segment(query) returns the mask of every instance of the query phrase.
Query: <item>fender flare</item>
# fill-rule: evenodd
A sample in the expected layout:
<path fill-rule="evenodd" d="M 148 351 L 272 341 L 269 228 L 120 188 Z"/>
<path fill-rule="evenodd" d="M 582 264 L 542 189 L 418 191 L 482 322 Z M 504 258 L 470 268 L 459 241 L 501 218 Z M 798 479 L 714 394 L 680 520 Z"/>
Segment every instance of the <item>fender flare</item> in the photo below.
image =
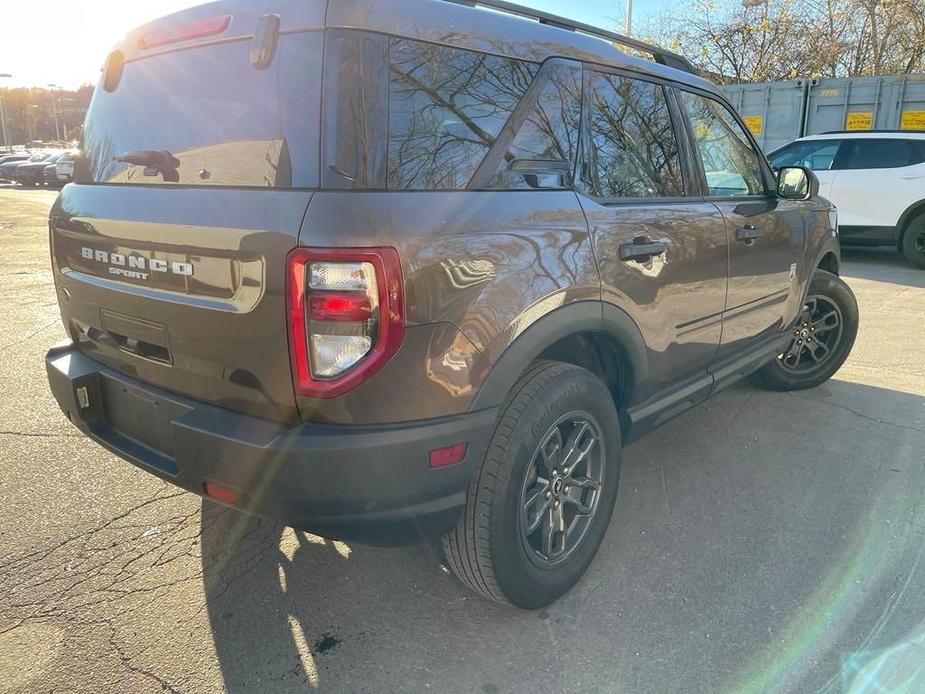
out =
<path fill-rule="evenodd" d="M 900 217 L 896 226 L 898 231 L 897 237 L 897 247 L 901 250 L 906 227 L 911 219 L 921 214 L 925 213 L 925 198 L 913 203 L 906 208 Z"/>
<path fill-rule="evenodd" d="M 840 270 L 842 265 L 840 241 L 838 237 L 828 234 L 828 238 L 824 241 L 817 251 L 810 267 L 809 278 L 811 281 L 813 275 L 819 267 L 822 260 L 827 254 L 832 253 L 836 259 L 838 269 Z"/>
<path fill-rule="evenodd" d="M 472 402 L 470 412 L 501 405 L 514 385 L 530 364 L 544 351 L 560 340 L 574 334 L 591 332 L 604 333 L 616 341 L 628 363 L 632 376 L 631 391 L 637 390 L 641 384 L 648 382 L 649 374 L 647 351 L 640 329 L 629 315 L 614 305 L 597 301 L 579 301 L 554 310 L 535 322 L 509 345 L 494 364 Z"/>

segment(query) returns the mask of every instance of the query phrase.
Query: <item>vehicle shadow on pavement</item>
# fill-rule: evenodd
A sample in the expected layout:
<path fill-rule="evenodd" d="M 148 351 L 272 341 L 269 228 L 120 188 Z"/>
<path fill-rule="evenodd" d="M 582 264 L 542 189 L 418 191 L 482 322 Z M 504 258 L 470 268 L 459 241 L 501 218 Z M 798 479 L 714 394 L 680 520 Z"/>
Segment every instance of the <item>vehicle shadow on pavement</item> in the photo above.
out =
<path fill-rule="evenodd" d="M 918 288 L 925 288 L 925 271 L 915 267 L 893 248 L 849 248 L 842 247 L 843 261 L 849 264 L 843 268 L 843 275 L 849 278 L 853 277 L 881 282 L 885 281 L 884 272 L 885 268 L 889 272 L 888 281 L 892 284 Z"/>
<path fill-rule="evenodd" d="M 545 691 L 707 691 L 847 688 L 875 664 L 880 683 L 908 672 L 910 653 L 921 653 L 925 612 L 925 465 L 925 396 L 834 380 L 809 392 L 771 393 L 738 385 L 626 449 L 617 511 L 598 557 L 576 589 L 546 610 L 527 612 L 500 607 L 467 593 L 443 567 L 432 547 L 381 548 L 327 541 L 204 503 L 202 510 L 202 557 L 208 614 L 225 685 L 229 691 L 303 691 L 309 685 L 325 691 Z"/>

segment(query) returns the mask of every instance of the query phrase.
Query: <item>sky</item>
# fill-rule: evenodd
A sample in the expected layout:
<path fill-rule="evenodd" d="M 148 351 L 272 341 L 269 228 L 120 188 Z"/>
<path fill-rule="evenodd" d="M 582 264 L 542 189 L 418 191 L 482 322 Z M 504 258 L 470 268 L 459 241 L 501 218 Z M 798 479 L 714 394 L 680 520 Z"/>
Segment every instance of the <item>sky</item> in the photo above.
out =
<path fill-rule="evenodd" d="M 11 73 L 13 78 L 0 78 L 0 87 L 57 85 L 71 90 L 83 83 L 95 83 L 102 63 L 110 48 L 130 29 L 152 19 L 194 5 L 202 4 L 202 0 L 0 0 L 0 26 L 2 30 L 0 41 L 0 74 Z M 622 31 L 625 14 L 625 0 L 518 0 L 522 4 L 594 25 Z M 633 0 L 634 22 L 641 22 L 647 14 L 656 13 L 670 4 L 671 0 Z"/>

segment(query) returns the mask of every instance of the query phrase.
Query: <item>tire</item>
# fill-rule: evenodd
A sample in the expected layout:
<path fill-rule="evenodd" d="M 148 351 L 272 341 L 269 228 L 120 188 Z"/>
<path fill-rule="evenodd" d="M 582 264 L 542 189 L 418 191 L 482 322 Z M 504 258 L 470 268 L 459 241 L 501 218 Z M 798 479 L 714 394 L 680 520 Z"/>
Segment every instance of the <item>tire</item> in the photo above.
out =
<path fill-rule="evenodd" d="M 902 250 L 906 258 L 919 269 L 925 269 L 925 215 L 921 215 L 912 222 L 903 235 Z"/>
<path fill-rule="evenodd" d="M 620 424 L 611 394 L 603 382 L 584 368 L 564 363 L 540 361 L 525 373 L 509 393 L 479 470 L 468 487 L 465 511 L 455 527 L 441 539 L 448 566 L 463 583 L 483 596 L 500 603 L 534 610 L 552 603 L 573 587 L 593 560 L 609 524 L 617 493 L 621 455 Z M 552 541 L 547 545 L 542 542 L 551 521 L 561 528 L 560 518 L 572 531 L 548 533 Z M 528 535 L 529 526 L 540 522 L 539 529 Z M 533 505 L 524 504 L 527 498 L 537 499 Z M 567 454 L 574 438 L 574 455 Z M 565 456 L 555 456 L 556 445 Z"/>
<path fill-rule="evenodd" d="M 857 334 L 859 320 L 857 303 L 853 293 L 844 281 L 834 274 L 818 269 L 811 281 L 804 310 L 794 329 L 793 340 L 785 353 L 763 367 L 756 374 L 756 380 L 762 385 L 772 390 L 787 391 L 813 388 L 828 380 L 837 372 L 849 355 Z"/>

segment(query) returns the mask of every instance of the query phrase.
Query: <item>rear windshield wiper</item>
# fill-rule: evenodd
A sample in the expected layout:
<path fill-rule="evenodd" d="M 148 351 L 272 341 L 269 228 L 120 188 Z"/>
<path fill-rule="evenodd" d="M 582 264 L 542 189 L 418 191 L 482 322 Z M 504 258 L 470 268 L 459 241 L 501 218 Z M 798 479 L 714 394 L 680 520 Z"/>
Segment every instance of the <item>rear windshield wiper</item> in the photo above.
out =
<path fill-rule="evenodd" d="M 179 182 L 179 175 L 177 170 L 181 162 L 168 151 L 146 150 L 139 150 L 124 153 L 113 157 L 114 162 L 126 163 L 145 167 L 143 175 L 154 176 L 161 174 L 165 182 Z"/>

